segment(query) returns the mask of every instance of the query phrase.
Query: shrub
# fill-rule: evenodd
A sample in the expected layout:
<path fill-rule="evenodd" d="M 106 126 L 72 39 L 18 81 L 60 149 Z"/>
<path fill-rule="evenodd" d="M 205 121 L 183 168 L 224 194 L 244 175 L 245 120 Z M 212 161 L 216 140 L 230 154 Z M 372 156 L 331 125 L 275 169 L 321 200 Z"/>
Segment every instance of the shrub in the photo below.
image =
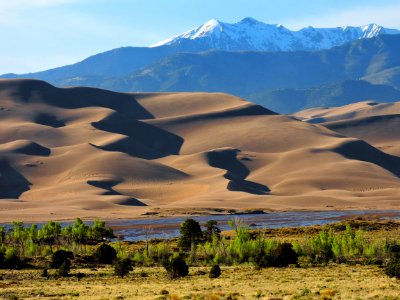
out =
<path fill-rule="evenodd" d="M 74 258 L 72 251 L 58 250 L 52 254 L 51 267 L 54 268 L 60 268 L 62 264 L 68 260 L 70 264 L 71 263 L 69 260 Z"/>
<path fill-rule="evenodd" d="M 114 271 L 115 275 L 120 276 L 122 279 L 126 275 L 131 271 L 133 270 L 132 263 L 132 262 L 129 258 L 126 258 L 122 259 L 118 259 L 115 263 L 114 267 Z"/>
<path fill-rule="evenodd" d="M 146 271 L 142 270 L 141 270 L 139 274 L 139 276 L 143 278 L 148 277 L 148 273 Z"/>
<path fill-rule="evenodd" d="M 400 258 L 400 245 L 394 244 L 395 245 L 390 245 L 388 251 L 391 257 L 398 258 Z"/>
<path fill-rule="evenodd" d="M 101 244 L 96 250 L 95 256 L 97 261 L 100 263 L 107 264 L 111 264 L 115 259 L 117 255 L 117 251 L 114 248 L 107 244 Z"/>
<path fill-rule="evenodd" d="M 24 266 L 24 262 L 19 258 L 17 250 L 14 248 L 8 248 L 6 251 L 4 259 L 4 267 L 8 269 L 17 269 L 15 270 L 22 269 Z"/>
<path fill-rule="evenodd" d="M 42 269 L 41 276 L 42 277 L 43 277 L 47 278 L 48 276 L 48 270 L 49 269 L 46 268 Z"/>
<path fill-rule="evenodd" d="M 298 259 L 298 255 L 293 249 L 292 243 L 283 243 L 278 245 L 275 249 L 271 249 L 269 254 L 265 253 L 264 249 L 258 250 L 253 259 L 254 263 L 257 268 L 264 268 L 269 266 L 272 267 L 285 267 L 291 264 L 297 264 Z"/>
<path fill-rule="evenodd" d="M 395 277 L 398 279 L 400 279 L 400 258 L 396 257 L 392 257 L 387 264 L 385 268 L 385 274 L 389 276 L 390 277 Z"/>
<path fill-rule="evenodd" d="M 313 261 L 316 263 L 327 263 L 334 258 L 334 254 L 332 250 L 329 246 L 325 246 L 325 247 L 320 248 L 318 252 L 313 256 Z M 338 256 L 337 258 L 337 262 L 344 258 L 342 258 Z"/>
<path fill-rule="evenodd" d="M 257 269 L 264 268 L 268 266 L 268 258 L 267 254 L 266 254 L 264 249 L 259 249 L 253 258 L 253 261 Z"/>
<path fill-rule="evenodd" d="M 169 291 L 165 289 L 162 289 L 160 292 L 161 295 L 168 295 L 169 293 Z"/>
<path fill-rule="evenodd" d="M 187 276 L 189 272 L 189 269 L 184 259 L 183 259 L 179 256 L 172 256 L 167 260 L 163 261 L 163 266 L 166 270 L 169 277 L 172 279 L 183 277 Z"/>
<path fill-rule="evenodd" d="M 297 258 L 297 253 L 294 251 L 291 243 L 283 243 L 278 245 L 277 249 L 272 250 L 268 258 L 268 264 L 269 266 L 280 267 L 285 267 L 289 265 L 290 264 L 297 264 L 298 256 Z"/>
<path fill-rule="evenodd" d="M 3 268 L 4 266 L 5 260 L 5 256 L 3 252 L 0 252 L 0 268 Z"/>
<path fill-rule="evenodd" d="M 218 278 L 221 274 L 221 270 L 219 266 L 220 265 L 213 265 L 210 270 L 209 274 L 209 278 Z"/>
<path fill-rule="evenodd" d="M 57 271 L 57 275 L 63 277 L 67 277 L 69 274 L 71 266 L 71 262 L 67 257 L 64 262 L 61 265 Z"/>
<path fill-rule="evenodd" d="M 180 236 L 179 245 L 182 249 L 186 250 L 190 249 L 192 244 L 196 245 L 197 244 L 201 241 L 202 237 L 202 233 L 200 225 L 198 222 L 192 219 L 188 219 L 180 225 Z"/>

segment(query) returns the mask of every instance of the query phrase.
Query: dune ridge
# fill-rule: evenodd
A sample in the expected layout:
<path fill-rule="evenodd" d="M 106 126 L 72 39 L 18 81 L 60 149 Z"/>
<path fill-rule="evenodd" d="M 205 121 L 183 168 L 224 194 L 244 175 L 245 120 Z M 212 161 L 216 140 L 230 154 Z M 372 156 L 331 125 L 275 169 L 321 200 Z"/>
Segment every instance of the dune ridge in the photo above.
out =
<path fill-rule="evenodd" d="M 325 127 L 347 136 L 358 138 L 364 140 L 379 149 L 392 155 L 400 156 L 400 130 L 398 130 L 400 123 L 400 102 L 388 103 L 379 103 L 371 101 L 364 101 L 340 107 L 324 108 L 315 108 L 302 111 L 294 114 L 294 117 L 310 123 L 323 125 Z"/>
<path fill-rule="evenodd" d="M 249 209 L 281 210 L 302 209 L 371 209 L 398 208 L 400 201 L 399 158 L 394 154 L 387 153 L 360 139 L 352 138 L 340 131 L 335 133 L 333 124 L 325 126 L 298 121 L 292 117 L 277 114 L 265 108 L 233 96 L 217 93 L 140 93 L 122 94 L 94 88 L 57 88 L 43 81 L 14 79 L 0 81 L 0 221 L 23 220 L 71 219 L 76 217 L 113 219 L 138 217 L 147 213 L 173 212 L 178 214 L 192 210 L 214 212 L 232 209 L 244 210 Z M 296 118 L 311 118 L 305 112 Z M 329 118 L 328 114 L 318 113 L 318 117 Z"/>

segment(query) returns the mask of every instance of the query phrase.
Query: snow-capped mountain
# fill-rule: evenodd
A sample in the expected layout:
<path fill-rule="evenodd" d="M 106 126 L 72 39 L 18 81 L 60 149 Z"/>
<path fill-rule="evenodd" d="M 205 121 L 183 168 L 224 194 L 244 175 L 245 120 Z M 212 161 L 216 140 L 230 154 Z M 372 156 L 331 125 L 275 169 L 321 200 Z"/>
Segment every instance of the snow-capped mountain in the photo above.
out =
<path fill-rule="evenodd" d="M 284 51 L 315 50 L 326 49 L 359 39 L 376 37 L 381 34 L 400 34 L 399 30 L 385 28 L 376 24 L 371 24 L 358 27 L 317 28 L 307 27 L 297 31 L 292 31 L 281 25 L 273 25 L 264 23 L 251 18 L 246 18 L 234 24 L 226 23 L 213 19 L 194 29 L 155 44 L 149 47 L 156 47 L 166 45 L 175 46 L 188 51 L 215 49 L 233 51 L 243 50 L 262 51 Z"/>

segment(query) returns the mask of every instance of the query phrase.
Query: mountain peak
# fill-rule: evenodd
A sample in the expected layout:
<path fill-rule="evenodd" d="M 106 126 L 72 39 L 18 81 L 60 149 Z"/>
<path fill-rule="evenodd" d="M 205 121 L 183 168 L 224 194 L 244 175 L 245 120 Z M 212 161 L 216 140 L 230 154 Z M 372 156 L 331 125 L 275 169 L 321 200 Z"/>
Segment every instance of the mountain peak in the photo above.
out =
<path fill-rule="evenodd" d="M 208 34 L 217 34 L 223 31 L 223 27 L 220 21 L 216 19 L 211 19 L 196 29 L 195 29 L 191 31 L 187 32 L 187 36 L 191 39 L 199 38 Z"/>
<path fill-rule="evenodd" d="M 204 25 L 208 24 L 209 25 L 216 26 L 220 25 L 220 21 L 218 19 L 214 18 L 211 19 L 204 24 Z"/>
<path fill-rule="evenodd" d="M 349 26 L 333 28 L 315 28 L 310 26 L 297 31 L 292 31 L 281 25 L 271 24 L 267 24 L 250 17 L 247 17 L 236 23 L 228 23 L 222 22 L 216 19 L 212 19 L 196 28 L 153 45 L 151 47 L 167 45 L 177 45 L 186 47 L 190 51 L 197 50 L 220 49 L 218 50 L 239 51 L 245 50 L 256 51 L 296 51 L 301 50 L 305 51 L 326 49 L 359 39 L 366 38 L 371 38 L 383 34 L 400 34 L 400 30 L 388 29 L 376 24 L 370 24 L 363 26 L 355 27 Z"/>
<path fill-rule="evenodd" d="M 238 23 L 242 23 L 253 24 L 261 23 L 261 22 L 255 19 L 250 17 L 247 17 L 245 18 L 238 22 Z"/>

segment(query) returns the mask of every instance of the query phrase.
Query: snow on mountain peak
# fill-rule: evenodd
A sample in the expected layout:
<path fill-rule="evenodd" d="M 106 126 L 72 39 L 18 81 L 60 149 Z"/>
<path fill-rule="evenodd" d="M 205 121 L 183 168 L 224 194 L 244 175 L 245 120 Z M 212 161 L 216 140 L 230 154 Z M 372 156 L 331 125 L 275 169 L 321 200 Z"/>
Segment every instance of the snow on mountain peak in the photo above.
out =
<path fill-rule="evenodd" d="M 225 50 L 284 51 L 311 50 L 319 50 L 341 45 L 354 40 L 364 38 L 371 38 L 381 34 L 400 34 L 399 30 L 385 28 L 376 24 L 370 24 L 363 26 L 356 27 L 348 26 L 333 28 L 315 28 L 310 26 L 296 31 L 292 31 L 281 25 L 266 24 L 250 17 L 247 17 L 238 22 L 232 24 L 222 22 L 216 19 L 212 19 L 194 29 L 155 44 L 149 47 L 156 47 L 166 45 L 185 45 L 187 49 L 196 50 L 218 49 Z"/>
<path fill-rule="evenodd" d="M 194 39 L 204 37 L 202 36 L 210 35 L 219 36 L 219 34 L 223 31 L 223 27 L 220 22 L 216 19 L 211 19 L 196 29 L 188 32 L 183 36 L 187 36 L 190 39 Z"/>

